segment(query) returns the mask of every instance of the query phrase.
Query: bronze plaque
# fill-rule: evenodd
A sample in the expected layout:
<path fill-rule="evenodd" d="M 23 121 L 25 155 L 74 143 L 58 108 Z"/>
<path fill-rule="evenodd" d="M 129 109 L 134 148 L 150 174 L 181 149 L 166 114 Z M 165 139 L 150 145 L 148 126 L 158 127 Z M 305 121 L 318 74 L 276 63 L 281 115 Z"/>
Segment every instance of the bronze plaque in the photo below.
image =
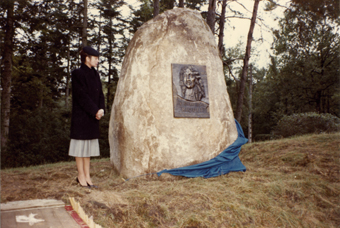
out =
<path fill-rule="evenodd" d="M 172 64 L 172 79 L 173 95 L 174 117 L 195 118 L 210 118 L 209 105 L 208 83 L 207 79 L 206 66 L 196 65 Z"/>

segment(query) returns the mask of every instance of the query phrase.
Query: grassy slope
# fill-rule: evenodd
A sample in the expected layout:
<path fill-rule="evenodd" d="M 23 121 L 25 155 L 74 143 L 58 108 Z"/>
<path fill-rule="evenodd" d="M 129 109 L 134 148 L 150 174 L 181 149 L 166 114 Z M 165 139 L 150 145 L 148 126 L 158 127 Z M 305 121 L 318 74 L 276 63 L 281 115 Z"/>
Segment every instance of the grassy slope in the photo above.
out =
<path fill-rule="evenodd" d="M 1 202 L 30 199 L 49 198 L 61 199 L 67 202 L 69 196 L 76 197 L 88 214 L 93 216 L 96 223 L 100 224 L 104 227 L 328 227 L 340 227 L 340 181 L 339 177 L 340 167 L 340 133 L 330 134 L 312 135 L 280 140 L 249 144 L 243 146 L 240 156 L 241 160 L 247 168 L 247 173 L 233 173 L 215 178 L 206 179 L 198 178 L 191 179 L 180 177 L 173 178 L 152 176 L 145 178 L 136 178 L 125 182 L 113 170 L 108 160 L 97 160 L 92 162 L 92 177 L 94 182 L 100 185 L 100 190 L 85 190 L 77 187 L 74 179 L 77 174 L 74 163 L 63 163 L 25 168 L 1 170 Z"/>

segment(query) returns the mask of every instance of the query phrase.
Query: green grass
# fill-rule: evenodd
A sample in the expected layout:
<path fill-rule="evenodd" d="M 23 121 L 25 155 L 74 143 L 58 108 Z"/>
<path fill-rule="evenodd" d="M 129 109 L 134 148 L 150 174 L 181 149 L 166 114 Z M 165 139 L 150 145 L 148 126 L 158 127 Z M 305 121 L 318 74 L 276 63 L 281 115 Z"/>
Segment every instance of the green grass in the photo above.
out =
<path fill-rule="evenodd" d="M 30 199 L 52 198 L 61 199 L 68 203 L 68 197 L 75 197 L 80 203 L 88 215 L 92 215 L 96 223 L 108 228 L 115 227 L 326 227 L 340 227 L 340 152 L 340 133 L 328 134 L 310 135 L 244 145 L 240 153 L 240 159 L 247 168 L 246 172 L 239 172 L 208 179 L 196 178 L 173 177 L 163 174 L 160 178 L 155 175 L 132 179 L 125 182 L 113 169 L 108 159 L 93 160 L 91 164 L 93 182 L 101 186 L 99 190 L 85 190 L 76 186 L 75 178 L 77 174 L 74 161 L 27 168 L 7 169 L 1 171 L 1 202 Z"/>

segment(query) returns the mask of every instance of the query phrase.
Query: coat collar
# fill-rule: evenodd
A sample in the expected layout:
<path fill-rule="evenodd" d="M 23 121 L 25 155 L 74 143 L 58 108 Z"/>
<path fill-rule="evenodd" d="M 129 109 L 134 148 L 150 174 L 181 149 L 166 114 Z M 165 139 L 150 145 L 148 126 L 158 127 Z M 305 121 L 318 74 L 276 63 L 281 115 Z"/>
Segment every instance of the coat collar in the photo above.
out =
<path fill-rule="evenodd" d="M 90 71 L 95 68 L 92 67 L 90 69 L 85 63 L 81 63 L 81 69 L 88 71 Z"/>

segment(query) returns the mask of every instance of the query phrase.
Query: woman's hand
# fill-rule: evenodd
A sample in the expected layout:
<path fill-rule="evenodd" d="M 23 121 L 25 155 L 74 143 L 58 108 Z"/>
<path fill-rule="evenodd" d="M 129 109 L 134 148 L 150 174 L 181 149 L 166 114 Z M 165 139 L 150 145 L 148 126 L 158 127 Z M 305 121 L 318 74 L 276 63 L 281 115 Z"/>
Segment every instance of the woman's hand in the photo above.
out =
<path fill-rule="evenodd" d="M 105 110 L 101 109 L 97 111 L 99 112 L 96 113 L 96 119 L 99 120 L 104 116 L 104 111 Z"/>

